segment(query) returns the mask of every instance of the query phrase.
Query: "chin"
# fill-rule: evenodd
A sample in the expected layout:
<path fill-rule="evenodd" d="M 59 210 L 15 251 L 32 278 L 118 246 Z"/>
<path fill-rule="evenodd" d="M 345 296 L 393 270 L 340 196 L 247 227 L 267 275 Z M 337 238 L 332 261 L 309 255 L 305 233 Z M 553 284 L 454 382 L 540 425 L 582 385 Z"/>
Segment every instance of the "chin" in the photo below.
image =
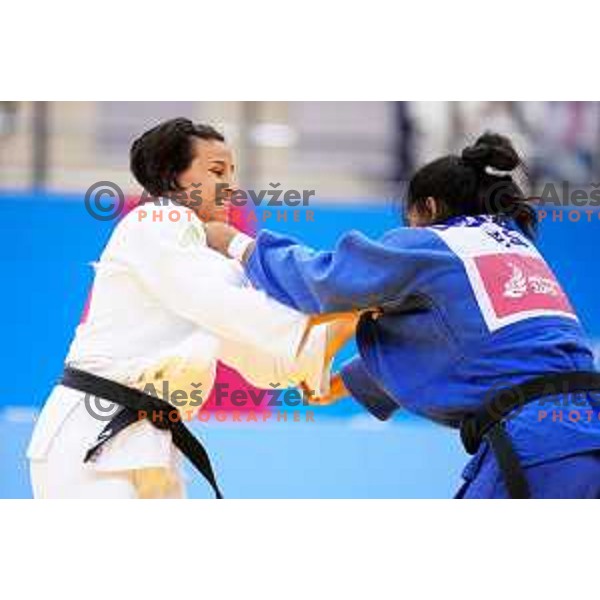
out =
<path fill-rule="evenodd" d="M 212 216 L 210 220 L 219 222 L 224 223 L 228 223 L 229 219 L 229 215 L 225 213 L 225 214 L 221 213 L 217 213 Z"/>
<path fill-rule="evenodd" d="M 201 221 L 206 222 L 218 222 L 228 224 L 229 222 L 229 213 L 227 212 L 216 211 L 211 213 L 206 213 L 198 215 Z"/>

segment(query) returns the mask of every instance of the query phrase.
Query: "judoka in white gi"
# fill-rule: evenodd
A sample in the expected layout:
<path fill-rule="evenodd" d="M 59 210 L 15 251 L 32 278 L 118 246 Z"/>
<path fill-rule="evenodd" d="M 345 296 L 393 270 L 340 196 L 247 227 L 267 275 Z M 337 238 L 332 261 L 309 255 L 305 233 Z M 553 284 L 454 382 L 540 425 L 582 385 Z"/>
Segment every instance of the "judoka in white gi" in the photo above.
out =
<path fill-rule="evenodd" d="M 183 203 L 143 204 L 132 211 L 116 227 L 95 268 L 96 272 L 88 317 L 78 328 L 66 360 L 69 365 L 138 389 L 155 381 L 158 391 L 165 380 L 171 389 L 191 393 L 199 388 L 206 400 L 214 383 L 217 359 L 232 366 L 256 386 L 302 384 L 320 393 L 329 383 L 328 364 L 344 337 L 342 328 L 310 327 L 309 318 L 273 300 L 250 286 L 239 263 L 207 248 L 202 220 L 227 218 L 227 206 L 214 203 L 216 185 L 233 180 L 232 154 L 217 131 L 179 118 L 148 131 L 132 145 L 131 167 L 138 181 L 153 195 L 202 188 L 202 204 L 193 211 Z M 107 443 L 92 463 L 82 459 L 106 424 L 86 408 L 82 393 L 58 384 L 48 398 L 38 420 L 28 450 L 34 498 L 92 498 L 185 497 L 181 455 L 171 440 L 171 432 L 155 428 L 147 419 L 136 422 Z M 179 411 L 199 410 L 193 400 Z"/>

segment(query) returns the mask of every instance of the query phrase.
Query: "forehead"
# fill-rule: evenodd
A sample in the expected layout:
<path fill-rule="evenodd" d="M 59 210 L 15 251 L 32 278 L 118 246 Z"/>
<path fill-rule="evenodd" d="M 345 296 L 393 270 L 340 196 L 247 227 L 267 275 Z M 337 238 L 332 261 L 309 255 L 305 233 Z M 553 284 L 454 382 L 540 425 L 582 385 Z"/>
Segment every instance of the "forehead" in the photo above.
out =
<path fill-rule="evenodd" d="M 204 162 L 223 162 L 227 164 L 233 164 L 233 156 L 231 148 L 225 143 L 218 140 L 207 140 L 199 138 L 195 138 L 194 143 L 194 158 Z"/>

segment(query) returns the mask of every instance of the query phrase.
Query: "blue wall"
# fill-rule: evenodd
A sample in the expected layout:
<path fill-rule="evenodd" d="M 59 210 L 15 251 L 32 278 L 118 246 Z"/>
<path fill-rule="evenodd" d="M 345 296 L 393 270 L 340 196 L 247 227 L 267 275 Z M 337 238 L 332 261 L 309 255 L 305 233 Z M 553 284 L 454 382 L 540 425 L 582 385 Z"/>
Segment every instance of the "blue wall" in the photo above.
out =
<path fill-rule="evenodd" d="M 207 425 L 205 434 L 219 455 L 230 497 L 447 497 L 455 486 L 464 457 L 453 435 L 434 426 L 401 416 L 383 429 L 373 424 L 350 399 L 335 407 L 320 411 L 314 427 L 268 425 L 261 428 Z M 87 263 L 97 258 L 111 232 L 112 224 L 95 221 L 86 213 L 82 197 L 27 195 L 0 193 L 0 260 L 3 290 L 0 300 L 4 324 L 1 348 L 3 373 L 0 389 L 0 410 L 4 407 L 40 407 L 60 372 L 67 349 L 85 302 L 93 273 Z M 573 223 L 543 222 L 540 246 L 557 273 L 591 336 L 600 339 L 600 279 L 597 265 L 597 241 L 600 237 L 600 221 Z M 296 235 L 315 247 L 331 247 L 340 235 L 352 227 L 375 237 L 398 222 L 393 205 L 351 203 L 335 209 L 326 204 L 315 210 L 315 222 L 267 222 L 268 226 Z M 6 411 L 0 417 L 0 497 L 26 497 L 30 495 L 23 452 L 33 424 L 22 413 Z M 194 480 L 192 495 L 202 497 L 207 493 L 200 481 Z M 351 354 L 347 349 L 342 360 Z"/>

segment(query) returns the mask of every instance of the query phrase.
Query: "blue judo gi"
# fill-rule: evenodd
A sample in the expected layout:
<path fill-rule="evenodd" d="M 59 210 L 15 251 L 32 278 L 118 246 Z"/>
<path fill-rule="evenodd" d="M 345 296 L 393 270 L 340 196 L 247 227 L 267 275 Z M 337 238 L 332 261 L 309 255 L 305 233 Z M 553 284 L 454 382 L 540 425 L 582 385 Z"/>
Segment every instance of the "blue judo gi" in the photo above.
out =
<path fill-rule="evenodd" d="M 582 327 L 563 289 L 533 243 L 522 234 L 511 219 L 486 216 L 453 218 L 440 225 L 423 228 L 398 227 L 375 242 L 355 230 L 343 235 L 333 251 L 315 251 L 288 237 L 265 230 L 259 233 L 245 270 L 253 283 L 281 302 L 308 314 L 383 307 L 381 318 L 361 318 L 356 337 L 359 355 L 342 367 L 341 375 L 351 395 L 378 419 L 388 419 L 400 406 L 438 423 L 457 427 L 466 414 L 481 407 L 491 390 L 514 386 L 539 375 L 577 370 L 594 371 L 593 356 Z M 600 497 L 600 398 L 590 392 L 571 396 L 546 397 L 527 404 L 504 424 L 527 476 L 534 497 Z M 494 455 L 485 442 L 462 473 L 466 482 L 457 493 L 459 497 L 506 497 Z"/>

